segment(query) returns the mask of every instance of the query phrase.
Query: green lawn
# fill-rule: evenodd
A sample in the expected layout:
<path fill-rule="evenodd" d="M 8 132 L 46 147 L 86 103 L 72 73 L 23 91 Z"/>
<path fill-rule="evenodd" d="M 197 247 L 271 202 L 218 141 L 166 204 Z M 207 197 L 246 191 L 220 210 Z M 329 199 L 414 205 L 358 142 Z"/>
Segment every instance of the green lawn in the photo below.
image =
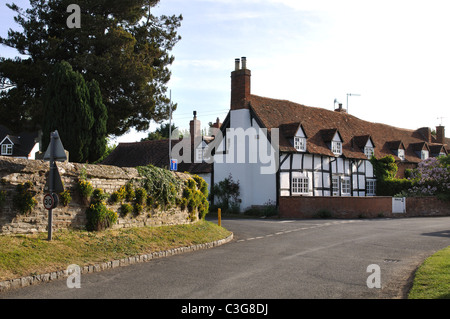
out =
<path fill-rule="evenodd" d="M 0 281 L 25 276 L 47 273 L 54 271 L 66 269 L 69 264 L 85 265 L 104 262 L 141 254 L 210 242 L 225 238 L 231 234 L 229 231 L 210 222 L 202 220 L 190 225 L 163 226 L 157 227 L 139 227 L 114 230 L 110 229 L 102 232 L 90 232 L 79 230 L 69 230 L 54 232 L 52 241 L 47 241 L 47 233 L 28 235 L 0 235 Z"/>
<path fill-rule="evenodd" d="M 450 246 L 431 256 L 420 266 L 415 275 L 412 288 L 409 293 L 408 298 L 411 299 L 450 299 Z"/>

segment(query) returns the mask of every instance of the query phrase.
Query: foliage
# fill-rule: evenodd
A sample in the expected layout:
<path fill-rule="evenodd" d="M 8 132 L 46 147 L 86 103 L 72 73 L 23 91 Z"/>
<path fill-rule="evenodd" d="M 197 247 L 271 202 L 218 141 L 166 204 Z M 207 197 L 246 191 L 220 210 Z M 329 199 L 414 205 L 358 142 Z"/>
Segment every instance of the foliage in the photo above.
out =
<path fill-rule="evenodd" d="M 373 165 L 374 173 L 378 180 L 393 179 L 398 171 L 398 167 L 395 162 L 395 158 L 391 155 L 388 155 L 380 159 L 378 159 L 374 156 L 371 157 L 370 161 Z"/>
<path fill-rule="evenodd" d="M 107 194 L 100 188 L 95 188 L 92 193 L 92 198 L 90 199 L 94 202 L 97 202 L 106 200 L 108 198 L 108 194 Z"/>
<path fill-rule="evenodd" d="M 37 200 L 34 198 L 35 192 L 33 189 L 33 185 L 30 181 L 26 181 L 28 182 L 18 184 L 16 189 L 17 193 L 14 195 L 13 200 L 14 206 L 18 209 L 21 214 L 26 214 L 32 211 L 37 204 Z"/>
<path fill-rule="evenodd" d="M 391 155 L 384 156 L 386 157 L 378 159 L 374 156 L 369 160 L 373 164 L 374 173 L 377 179 L 376 188 L 376 194 L 379 196 L 394 196 L 397 194 L 401 193 L 411 187 L 412 183 L 409 179 L 399 179 L 395 177 L 399 168 L 395 162 L 395 158 Z"/>
<path fill-rule="evenodd" d="M 412 184 L 404 194 L 407 196 L 437 196 L 442 199 L 450 200 L 450 155 L 442 156 L 437 158 L 431 157 L 419 163 L 418 167 L 416 169 L 412 170 L 410 180 Z"/>
<path fill-rule="evenodd" d="M 13 4 L 6 5 L 18 15 L 14 18 L 22 31 L 9 30 L 7 38 L 0 38 L 0 43 L 15 49 L 26 58 L 21 57 L 0 59 L 0 78 L 9 79 L 16 87 L 3 93 L 0 99 L 1 124 L 9 125 L 12 130 L 36 129 L 44 121 L 43 102 L 43 91 L 51 73 L 52 65 L 59 62 L 66 61 L 89 82 L 94 79 L 99 83 L 103 101 L 108 111 L 107 133 L 115 135 L 123 134 L 133 127 L 140 131 L 148 129 L 150 120 L 160 121 L 168 117 L 169 109 L 169 99 L 166 95 L 167 87 L 171 74 L 168 68 L 175 60 L 170 52 L 180 39 L 177 30 L 182 20 L 182 16 L 153 16 L 150 11 L 158 4 L 159 0 L 127 0 L 115 1 L 93 0 L 78 0 L 77 4 L 81 7 L 81 28 L 77 29 L 68 28 L 66 23 L 67 9 L 72 0 L 47 1 L 43 0 L 30 0 L 30 9 L 24 10 Z"/>
<path fill-rule="evenodd" d="M 78 182 L 78 189 L 83 199 L 90 199 L 91 195 L 92 196 L 94 189 L 91 183 L 88 181 L 84 179 L 79 179 Z"/>
<path fill-rule="evenodd" d="M 141 186 L 145 189 L 147 193 L 153 200 L 153 205 L 161 205 L 165 207 L 175 204 L 181 190 L 182 182 L 178 179 L 168 170 L 156 167 L 152 165 L 142 166 L 136 168 L 142 178 L 141 182 Z"/>
<path fill-rule="evenodd" d="M 118 190 L 113 192 L 110 197 L 109 199 L 110 203 L 115 204 L 113 203 L 121 202 L 125 199 L 126 195 L 126 190 L 125 186 L 123 186 L 118 189 Z"/>
<path fill-rule="evenodd" d="M 169 138 L 169 134 L 178 128 L 173 124 L 169 125 L 168 123 L 162 123 L 159 128 L 157 128 L 154 132 L 150 132 L 146 138 L 141 139 L 141 141 L 154 140 L 160 140 Z M 170 132 L 169 132 L 169 128 L 170 128 Z"/>
<path fill-rule="evenodd" d="M 133 206 L 128 203 L 123 203 L 120 208 L 121 217 L 122 216 L 126 216 L 132 212 L 133 210 Z"/>
<path fill-rule="evenodd" d="M 86 229 L 90 231 L 98 231 L 103 230 L 112 226 L 117 222 L 118 217 L 117 213 L 113 211 L 108 209 L 103 201 L 94 201 L 86 211 L 87 222 Z"/>
<path fill-rule="evenodd" d="M 44 107 L 43 112 L 49 116 L 43 117 L 43 139 L 42 143 L 47 146 L 50 141 L 50 132 L 57 130 L 65 147 L 69 152 L 70 162 L 84 162 L 88 160 L 92 141 L 93 138 L 105 138 L 104 134 L 97 137 L 93 135 L 94 115 L 90 103 L 90 94 L 88 86 L 80 73 L 73 70 L 71 65 L 64 61 L 55 65 L 44 89 L 44 96 L 43 101 Z"/>
<path fill-rule="evenodd" d="M 65 190 L 59 194 L 60 199 L 63 206 L 68 206 L 72 199 L 71 195 L 69 190 Z"/>
<path fill-rule="evenodd" d="M 209 203 L 207 199 L 208 194 L 207 187 L 205 180 L 197 175 L 193 175 L 193 177 L 185 180 L 181 203 L 181 209 L 186 209 L 187 208 L 190 214 L 191 221 L 195 219 L 195 214 L 198 213 L 199 219 L 204 219 L 206 215 L 209 211 Z"/>
<path fill-rule="evenodd" d="M 215 208 L 221 208 L 223 213 L 228 213 L 235 212 L 239 211 L 239 207 L 241 202 L 240 195 L 240 188 L 239 181 L 235 182 L 230 174 L 228 177 L 218 183 L 214 184 L 211 188 L 211 193 L 210 195 L 214 197 L 214 202 Z"/>
<path fill-rule="evenodd" d="M 89 162 L 95 162 L 104 156 L 107 150 L 107 125 L 108 113 L 105 105 L 103 102 L 100 88 L 98 82 L 94 79 L 87 83 L 89 91 L 90 98 L 89 102 L 92 113 L 95 120 L 93 124 L 90 132 L 91 140 L 89 147 L 89 152 L 87 158 Z"/>

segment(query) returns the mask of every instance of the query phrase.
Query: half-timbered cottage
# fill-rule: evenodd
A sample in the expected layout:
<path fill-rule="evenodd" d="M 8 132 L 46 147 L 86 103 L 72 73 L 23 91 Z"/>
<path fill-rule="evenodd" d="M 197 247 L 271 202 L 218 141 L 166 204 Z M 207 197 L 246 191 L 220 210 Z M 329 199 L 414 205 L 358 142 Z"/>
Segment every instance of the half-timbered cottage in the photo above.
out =
<path fill-rule="evenodd" d="M 405 168 L 411 168 L 427 157 L 448 154 L 449 139 L 445 138 L 444 127 L 439 125 L 434 136 L 429 128 L 414 130 L 403 129 L 383 124 L 365 121 L 347 113 L 341 104 L 334 110 L 306 106 L 286 100 L 272 99 L 251 94 L 251 72 L 246 66 L 248 61 L 244 58 L 235 60 L 235 69 L 231 74 L 231 108 L 221 127 L 222 136 L 214 155 L 214 184 L 231 175 L 234 180 L 239 181 L 241 192 L 241 210 L 251 206 L 278 202 L 280 196 L 375 196 L 376 180 L 370 159 L 373 155 L 379 158 L 389 154 L 395 157 L 399 167 L 399 177 L 403 176 Z"/>

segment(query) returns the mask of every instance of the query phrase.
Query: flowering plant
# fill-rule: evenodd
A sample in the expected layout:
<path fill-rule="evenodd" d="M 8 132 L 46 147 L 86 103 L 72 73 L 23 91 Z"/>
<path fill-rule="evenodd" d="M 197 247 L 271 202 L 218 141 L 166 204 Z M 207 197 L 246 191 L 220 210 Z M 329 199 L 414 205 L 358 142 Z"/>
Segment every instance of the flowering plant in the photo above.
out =
<path fill-rule="evenodd" d="M 450 199 L 450 155 L 442 156 L 437 158 L 431 157 L 419 163 L 418 167 L 412 171 L 410 178 L 413 182 L 413 186 L 406 192 L 411 196 L 440 196 Z"/>

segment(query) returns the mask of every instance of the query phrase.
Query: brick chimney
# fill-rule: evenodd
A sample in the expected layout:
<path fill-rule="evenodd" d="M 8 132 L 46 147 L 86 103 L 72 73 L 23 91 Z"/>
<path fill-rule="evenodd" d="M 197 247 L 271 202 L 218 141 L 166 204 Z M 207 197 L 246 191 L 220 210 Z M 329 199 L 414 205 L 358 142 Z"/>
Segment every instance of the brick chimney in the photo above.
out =
<path fill-rule="evenodd" d="M 251 71 L 247 69 L 246 62 L 247 64 L 246 57 L 242 57 L 241 60 L 239 58 L 235 59 L 235 70 L 231 74 L 231 110 L 248 109 L 247 101 L 250 94 L 250 85 Z M 242 62 L 242 68 L 240 68 L 240 62 Z"/>
<path fill-rule="evenodd" d="M 194 140 L 199 138 L 200 136 L 201 138 L 201 123 L 198 119 L 197 121 L 197 112 L 195 111 L 194 110 L 193 115 L 194 115 L 193 120 L 190 121 L 190 132 L 191 142 L 194 143 Z"/>
<path fill-rule="evenodd" d="M 346 113 L 346 108 L 345 110 L 342 106 L 342 103 L 339 103 L 338 106 L 339 107 L 334 110 L 337 112 L 341 112 Z"/>
<path fill-rule="evenodd" d="M 445 144 L 445 127 L 441 125 L 440 125 L 436 127 L 436 142 L 441 144 Z"/>

